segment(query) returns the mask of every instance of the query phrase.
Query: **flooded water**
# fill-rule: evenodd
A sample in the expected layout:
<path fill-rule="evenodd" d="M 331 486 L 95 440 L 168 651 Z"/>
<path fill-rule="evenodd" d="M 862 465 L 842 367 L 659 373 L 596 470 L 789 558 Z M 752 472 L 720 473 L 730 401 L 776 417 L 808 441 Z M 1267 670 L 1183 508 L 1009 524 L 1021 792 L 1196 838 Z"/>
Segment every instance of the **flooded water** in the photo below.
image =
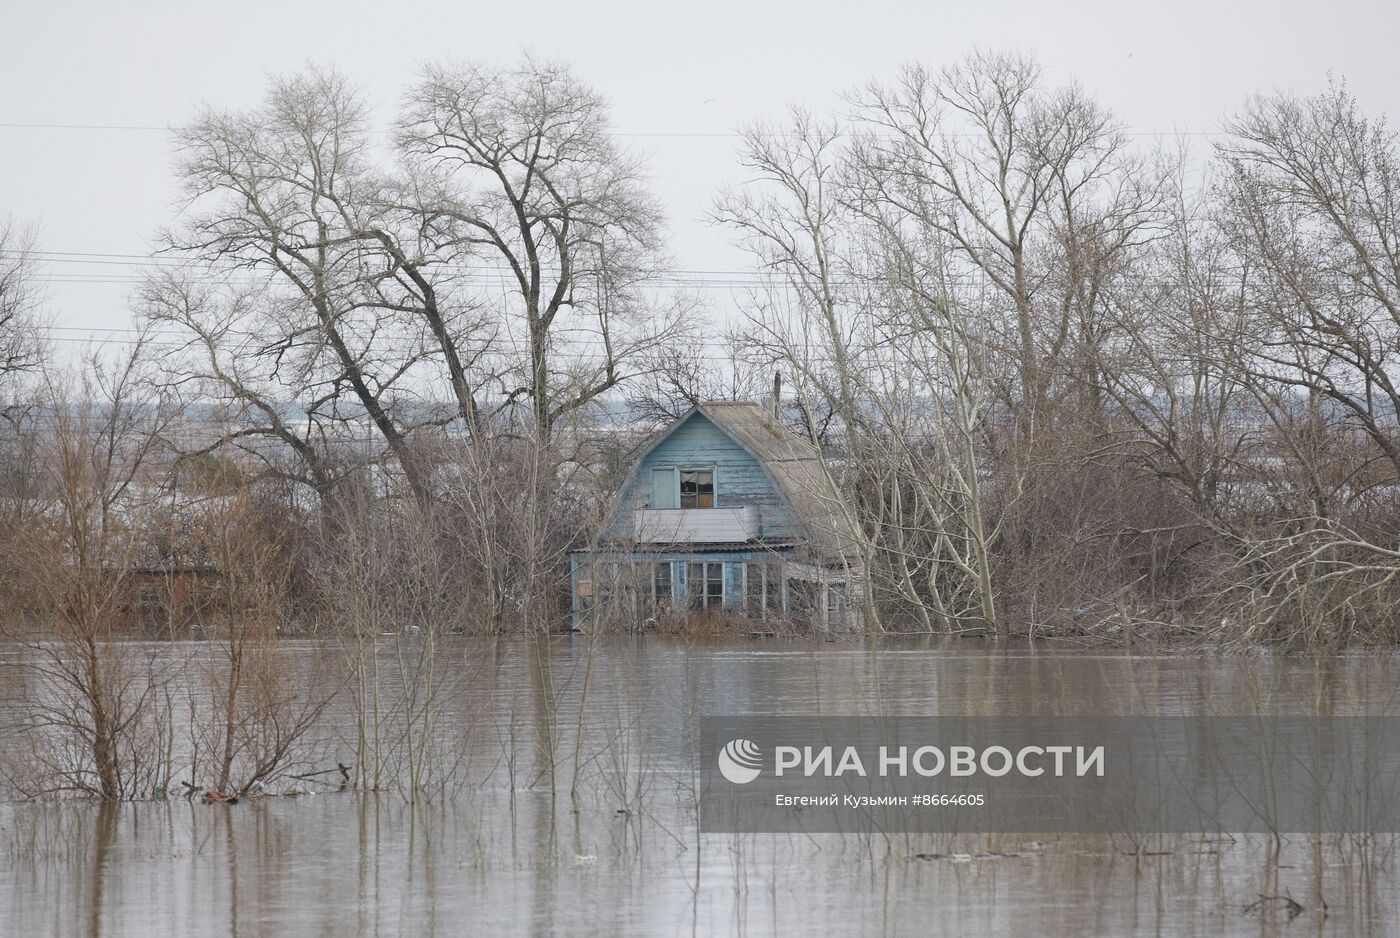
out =
<path fill-rule="evenodd" d="M 535 641 L 456 641 L 445 653 L 440 717 L 433 725 L 434 788 L 429 797 L 407 798 L 399 777 L 374 796 L 339 790 L 336 763 L 353 761 L 354 718 L 345 694 L 324 711 L 295 774 L 326 773 L 274 785 L 307 793 L 210 806 L 179 798 L 102 807 L 86 801 L 0 803 L 0 936 L 130 936 L 649 935 L 767 934 L 1132 935 L 1384 934 L 1400 917 L 1394 838 L 1303 837 L 819 836 L 697 834 L 690 739 L 697 719 L 711 714 L 1386 714 L 1400 712 L 1400 661 L 1389 657 L 1293 658 L 1147 655 L 918 642 L 871 645 L 763 640 L 699 646 L 655 638 L 602 639 L 580 637 Z M 27 649 L 0 647 L 0 743 L 34 689 L 24 676 Z M 283 646 L 290 668 L 334 676 L 339 646 L 309 642 Z M 151 660 L 209 653 L 195 642 L 151 647 Z M 385 639 L 385 674 L 397 658 Z"/>

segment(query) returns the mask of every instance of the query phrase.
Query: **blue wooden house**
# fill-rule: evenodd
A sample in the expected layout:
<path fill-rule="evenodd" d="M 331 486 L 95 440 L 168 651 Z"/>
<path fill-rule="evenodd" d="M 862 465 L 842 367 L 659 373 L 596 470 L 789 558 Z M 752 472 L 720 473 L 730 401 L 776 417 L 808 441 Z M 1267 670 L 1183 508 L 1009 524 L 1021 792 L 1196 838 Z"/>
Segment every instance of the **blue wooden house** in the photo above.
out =
<path fill-rule="evenodd" d="M 593 547 L 572 554 L 572 618 L 575 627 L 608 621 L 639 623 L 651 618 L 725 613 L 760 620 L 784 620 L 826 629 L 858 628 L 863 584 L 863 539 L 815 447 L 785 428 L 771 412 L 751 402 L 700 403 L 666 427 L 643 449 L 612 504 L 609 516 Z"/>

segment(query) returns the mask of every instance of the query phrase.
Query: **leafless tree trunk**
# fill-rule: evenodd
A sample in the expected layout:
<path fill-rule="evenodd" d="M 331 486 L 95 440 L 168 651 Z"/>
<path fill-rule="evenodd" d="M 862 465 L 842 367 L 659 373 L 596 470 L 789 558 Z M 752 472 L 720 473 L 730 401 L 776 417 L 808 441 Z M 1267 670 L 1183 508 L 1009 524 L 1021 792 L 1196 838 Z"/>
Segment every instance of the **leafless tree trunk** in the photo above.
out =
<path fill-rule="evenodd" d="M 644 289 L 658 260 L 661 215 L 653 197 L 639 185 L 639 165 L 613 143 L 606 101 L 561 66 L 528 59 L 520 67 L 503 72 L 474 67 L 430 67 L 411 94 L 399 127 L 399 147 L 438 186 L 431 209 L 432 237 L 478 263 L 495 264 L 512 301 L 502 326 L 505 355 L 520 350 L 525 361 L 508 372 L 515 384 L 501 387 L 506 405 L 528 400 L 535 430 L 543 446 L 550 445 L 556 424 L 645 368 L 645 354 L 665 344 L 683 324 L 677 312 L 662 305 Z"/>
<path fill-rule="evenodd" d="M 302 388 L 318 388 L 313 402 L 344 420 L 354 420 L 345 407 L 358 408 L 384 441 L 416 497 L 426 502 L 430 484 L 409 439 L 415 420 L 403 399 L 414 371 L 436 352 L 418 337 L 417 321 L 402 322 L 392 314 L 411 301 L 386 295 L 397 285 L 422 292 L 421 283 L 403 269 L 404 253 L 391 238 L 384 186 L 369 158 L 369 133 L 363 107 L 345 81 L 331 73 L 314 72 L 300 78 L 275 83 L 261 111 L 245 115 L 210 112 L 178 133 L 183 159 L 180 170 L 191 205 L 188 222 L 169 236 L 169 249 L 197 263 L 202 271 L 252 280 L 264 293 L 256 329 L 240 338 L 253 340 L 243 351 L 260 357 L 262 370 Z M 159 304 L 181 322 L 179 305 Z"/>

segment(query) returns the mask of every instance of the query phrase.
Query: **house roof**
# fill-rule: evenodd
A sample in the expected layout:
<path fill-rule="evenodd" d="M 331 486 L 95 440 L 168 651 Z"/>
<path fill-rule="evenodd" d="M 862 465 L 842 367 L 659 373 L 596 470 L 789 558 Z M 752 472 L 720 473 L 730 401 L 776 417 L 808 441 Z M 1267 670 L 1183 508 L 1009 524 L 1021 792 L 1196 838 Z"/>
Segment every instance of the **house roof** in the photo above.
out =
<path fill-rule="evenodd" d="M 808 442 L 786 428 L 767 409 L 749 401 L 706 401 L 698 404 L 677 419 L 642 452 L 637 463 L 696 413 L 702 414 L 756 458 L 807 532 L 811 546 L 832 559 L 854 566 L 861 564 L 863 536 L 846 508 L 846 504 L 825 467 L 820 452 Z"/>

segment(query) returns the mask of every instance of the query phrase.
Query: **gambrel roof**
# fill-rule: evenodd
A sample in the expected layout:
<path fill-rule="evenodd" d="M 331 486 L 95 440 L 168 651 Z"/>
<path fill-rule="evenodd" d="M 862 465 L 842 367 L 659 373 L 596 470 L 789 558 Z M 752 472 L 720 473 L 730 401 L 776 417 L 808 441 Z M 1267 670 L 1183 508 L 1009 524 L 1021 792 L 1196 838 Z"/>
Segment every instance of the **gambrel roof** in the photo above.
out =
<path fill-rule="evenodd" d="M 859 568 L 863 559 L 863 536 L 826 468 L 821 454 L 814 446 L 785 427 L 767 409 L 748 401 L 708 401 L 699 403 L 677 419 L 638 455 L 635 466 L 640 466 L 647 456 L 697 413 L 703 415 L 756 459 L 805 530 L 811 547 L 828 560 Z"/>

